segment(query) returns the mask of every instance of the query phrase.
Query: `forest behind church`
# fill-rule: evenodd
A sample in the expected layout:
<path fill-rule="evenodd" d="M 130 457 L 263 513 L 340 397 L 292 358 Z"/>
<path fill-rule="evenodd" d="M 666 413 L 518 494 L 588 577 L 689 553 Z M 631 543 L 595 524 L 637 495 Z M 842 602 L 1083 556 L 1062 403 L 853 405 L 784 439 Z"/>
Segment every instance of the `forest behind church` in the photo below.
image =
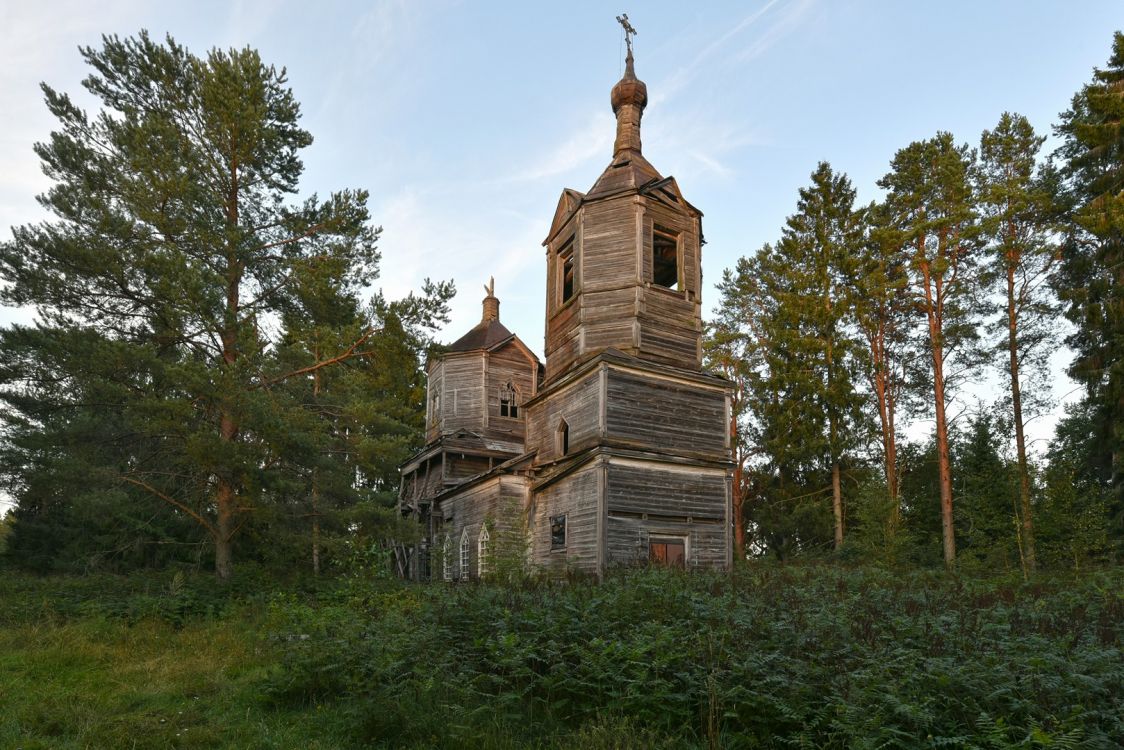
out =
<path fill-rule="evenodd" d="M 83 51 L 103 113 L 85 113 L 64 93 L 43 87 L 58 128 L 36 148 L 54 185 L 42 200 L 56 218 L 17 229 L 0 250 L 4 302 L 36 307 L 39 321 L 0 330 L 1 475 L 17 506 L 1 522 L 0 744 L 23 747 L 469 747 L 742 747 L 801 746 L 1118 747 L 1124 740 L 1124 575 L 1124 141 L 1124 35 L 1114 35 L 1107 64 L 1074 97 L 1056 125 L 1060 150 L 1042 153 L 1043 135 L 1016 113 L 996 113 L 996 126 L 969 143 L 943 132 L 893 153 L 881 203 L 859 206 L 848 178 L 822 163 L 777 239 L 724 274 L 720 312 L 708 330 L 707 361 L 736 386 L 738 561 L 730 574 L 691 575 L 660 569 L 623 570 L 603 580 L 542 581 L 511 559 L 479 586 L 409 585 L 389 576 L 388 545 L 411 534 L 394 511 L 398 464 L 422 442 L 424 361 L 454 289 L 440 280 L 396 301 L 364 292 L 379 267 L 378 238 L 361 189 L 296 200 L 307 134 L 284 74 L 248 49 L 197 56 L 170 40 L 114 37 Z M 1051 392 L 1043 360 L 1064 343 L 1075 353 L 1070 372 L 1084 387 L 1045 451 L 1026 447 L 1023 426 L 1063 395 Z M 1007 378 L 1004 398 L 955 414 L 960 388 L 990 368 Z M 899 428 L 907 414 L 933 419 L 932 440 L 906 441 Z"/>

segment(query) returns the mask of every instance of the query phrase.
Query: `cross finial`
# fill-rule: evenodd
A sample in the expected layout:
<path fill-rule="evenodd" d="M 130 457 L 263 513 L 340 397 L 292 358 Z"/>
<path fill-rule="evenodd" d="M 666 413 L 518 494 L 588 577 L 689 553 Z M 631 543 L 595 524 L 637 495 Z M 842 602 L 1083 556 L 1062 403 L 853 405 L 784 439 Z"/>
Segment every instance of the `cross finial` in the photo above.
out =
<path fill-rule="evenodd" d="M 489 278 L 489 283 L 484 286 L 484 288 L 488 297 L 494 297 L 494 276 Z"/>
<path fill-rule="evenodd" d="M 632 53 L 632 37 L 638 34 L 635 28 L 630 23 L 627 14 L 623 14 L 615 18 L 621 25 L 625 33 L 628 56 L 631 57 Z"/>

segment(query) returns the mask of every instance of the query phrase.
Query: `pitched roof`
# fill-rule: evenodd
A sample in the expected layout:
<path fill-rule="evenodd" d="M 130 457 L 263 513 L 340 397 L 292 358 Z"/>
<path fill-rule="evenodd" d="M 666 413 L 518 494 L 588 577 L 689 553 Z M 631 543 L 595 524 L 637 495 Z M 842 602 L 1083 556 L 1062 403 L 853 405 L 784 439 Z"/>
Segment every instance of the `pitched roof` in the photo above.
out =
<path fill-rule="evenodd" d="M 447 347 L 446 352 L 466 352 L 491 348 L 514 335 L 498 320 L 486 320 L 481 322 L 464 335 Z"/>
<path fill-rule="evenodd" d="M 646 160 L 640 152 L 631 149 L 619 152 L 586 195 L 584 199 L 589 200 L 615 193 L 638 190 L 648 183 L 662 178 L 656 169 Z"/>

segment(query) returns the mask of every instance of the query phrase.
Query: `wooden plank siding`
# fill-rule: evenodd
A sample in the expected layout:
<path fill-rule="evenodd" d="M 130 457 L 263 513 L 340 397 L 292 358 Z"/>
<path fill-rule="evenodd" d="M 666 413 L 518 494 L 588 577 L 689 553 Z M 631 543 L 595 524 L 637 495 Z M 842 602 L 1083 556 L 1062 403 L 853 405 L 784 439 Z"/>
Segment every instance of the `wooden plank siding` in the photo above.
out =
<path fill-rule="evenodd" d="M 527 413 L 527 451 L 538 451 L 536 463 L 541 464 L 562 458 L 557 445 L 556 436 L 561 419 L 565 419 L 569 430 L 569 453 L 574 454 L 592 446 L 600 440 L 600 377 L 596 368 L 576 380 L 566 383 L 528 406 Z"/>
<path fill-rule="evenodd" d="M 600 461 L 592 461 L 578 470 L 535 492 L 531 514 L 531 560 L 536 567 L 559 575 L 569 569 L 578 570 L 593 574 L 598 573 L 600 547 L 599 520 L 601 516 L 600 492 L 602 469 Z M 551 517 L 566 514 L 566 544 L 563 550 L 551 550 Z"/>
<path fill-rule="evenodd" d="M 460 429 L 479 430 L 485 419 L 484 407 L 485 401 L 483 372 L 484 374 L 485 354 L 481 351 L 462 354 L 449 354 L 444 357 L 443 390 L 441 412 L 441 430 L 446 433 Z"/>
<path fill-rule="evenodd" d="M 645 446 L 663 452 L 697 455 L 717 461 L 728 460 L 726 412 L 726 389 L 702 388 L 697 384 L 648 375 L 610 366 L 608 370 L 606 401 L 606 441 L 610 444 Z"/>
<path fill-rule="evenodd" d="M 528 358 L 524 352 L 512 342 L 497 350 L 486 353 L 486 377 L 485 382 L 486 406 L 485 437 L 506 440 L 523 441 L 525 436 L 524 405 L 536 396 L 537 362 Z M 504 385 L 509 382 L 513 383 L 518 395 L 518 416 L 514 418 L 500 416 L 500 395 Z"/>
<path fill-rule="evenodd" d="M 468 580 L 477 578 L 479 567 L 478 540 L 482 524 L 488 523 L 490 551 L 498 558 L 512 551 L 502 549 L 505 540 L 515 545 L 525 532 L 524 501 L 528 479 L 518 475 L 498 475 L 467 488 L 457 494 L 443 499 L 441 503 L 441 517 L 443 521 L 439 537 L 432 542 L 437 551 L 443 547 L 445 536 L 448 536 L 453 557 L 453 580 Z M 467 571 L 460 567 L 460 543 L 464 530 L 468 531 L 469 547 L 469 563 Z M 431 570 L 433 578 L 440 580 L 443 573 L 439 559 Z"/>

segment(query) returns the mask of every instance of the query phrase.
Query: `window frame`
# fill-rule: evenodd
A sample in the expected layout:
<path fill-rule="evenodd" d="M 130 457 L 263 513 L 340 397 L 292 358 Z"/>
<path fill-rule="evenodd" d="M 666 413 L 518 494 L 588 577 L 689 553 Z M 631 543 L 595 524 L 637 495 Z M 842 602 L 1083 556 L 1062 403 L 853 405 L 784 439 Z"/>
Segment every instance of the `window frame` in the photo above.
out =
<path fill-rule="evenodd" d="M 562 551 L 566 550 L 568 541 L 567 514 L 564 513 L 550 517 L 550 527 L 551 551 Z M 561 542 L 557 542 L 556 527 L 561 525 Z"/>
<path fill-rule="evenodd" d="M 499 416 L 504 418 L 519 419 L 519 391 L 512 381 L 508 380 L 500 389 L 499 400 Z"/>
<path fill-rule="evenodd" d="M 569 304 L 577 297 L 578 291 L 577 257 L 575 249 L 575 238 L 571 235 L 561 246 L 558 251 L 558 293 L 559 307 L 563 307 Z M 569 277 L 569 284 L 567 285 L 567 276 Z M 567 296 L 567 286 L 570 288 Z"/>
<path fill-rule="evenodd" d="M 652 223 L 651 253 L 652 285 L 677 293 L 681 293 L 684 287 L 682 255 L 682 237 L 681 233 L 664 226 Z M 660 244 L 657 240 L 669 241 L 674 248 L 672 259 L 674 263 L 675 283 L 671 285 L 661 283 L 661 265 L 666 267 L 666 262 L 662 264 L 658 261 L 661 255 L 657 250 Z M 666 257 L 666 253 L 662 257 Z"/>
<path fill-rule="evenodd" d="M 470 539 L 467 526 L 462 532 L 459 550 L 459 557 L 460 579 L 465 580 L 469 579 L 470 569 Z"/>
<path fill-rule="evenodd" d="M 483 578 L 489 571 L 488 557 L 489 553 L 490 534 L 486 523 L 483 523 L 477 538 L 477 574 L 479 578 Z"/>
<path fill-rule="evenodd" d="M 648 536 L 648 563 L 652 565 L 662 565 L 668 567 L 676 567 L 686 570 L 689 558 L 689 541 L 688 537 L 669 534 L 653 534 Z M 680 546 L 682 550 L 681 563 L 670 562 L 667 558 L 666 551 L 667 545 Z M 664 559 L 658 559 L 653 556 L 654 548 L 657 544 L 664 547 Z"/>

